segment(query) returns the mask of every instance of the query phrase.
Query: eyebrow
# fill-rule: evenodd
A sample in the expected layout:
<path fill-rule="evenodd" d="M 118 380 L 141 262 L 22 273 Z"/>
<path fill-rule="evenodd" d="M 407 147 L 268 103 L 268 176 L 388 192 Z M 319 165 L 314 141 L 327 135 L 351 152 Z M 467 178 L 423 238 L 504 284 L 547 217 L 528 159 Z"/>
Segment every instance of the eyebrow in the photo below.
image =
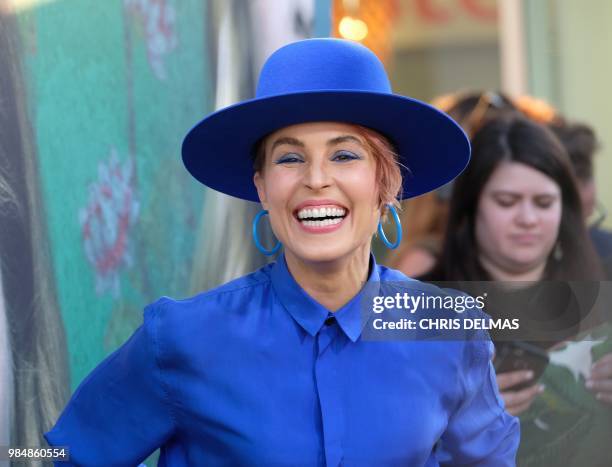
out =
<path fill-rule="evenodd" d="M 285 144 L 290 145 L 302 147 L 306 147 L 305 146 L 303 142 L 295 138 L 289 137 L 281 137 L 274 141 L 273 146 L 272 144 L 271 151 L 272 151 L 278 146 Z"/>
<path fill-rule="evenodd" d="M 503 196 L 522 197 L 524 193 L 520 192 L 515 192 L 507 190 L 495 190 L 490 193 L 494 196 Z M 547 192 L 535 193 L 533 197 L 559 197 L 558 193 Z"/>
<path fill-rule="evenodd" d="M 346 142 L 353 142 L 363 146 L 363 144 L 361 140 L 354 136 L 348 135 L 342 135 L 344 136 L 339 136 L 335 138 L 330 139 L 327 143 L 328 146 L 332 146 L 338 144 Z"/>
<path fill-rule="evenodd" d="M 276 147 L 284 144 L 296 146 L 303 148 L 306 146 L 302 141 L 292 137 L 281 137 L 274 141 L 271 148 L 272 152 Z M 362 141 L 356 137 L 351 135 L 343 135 L 331 139 L 326 142 L 327 146 L 331 146 L 339 144 L 346 142 L 353 142 L 363 146 Z"/>

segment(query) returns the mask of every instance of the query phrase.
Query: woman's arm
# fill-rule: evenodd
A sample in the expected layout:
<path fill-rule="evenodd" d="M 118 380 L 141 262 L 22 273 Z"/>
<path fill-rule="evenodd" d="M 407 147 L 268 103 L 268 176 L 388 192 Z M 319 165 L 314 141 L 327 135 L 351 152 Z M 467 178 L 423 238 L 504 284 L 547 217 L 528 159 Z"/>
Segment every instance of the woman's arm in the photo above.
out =
<path fill-rule="evenodd" d="M 490 340 L 477 339 L 466 342 L 466 372 L 464 376 L 464 395 L 461 405 L 451 416 L 446 430 L 442 436 L 437 456 L 441 465 L 489 466 L 494 467 L 514 466 L 520 438 L 520 429 L 518 420 L 507 413 L 504 409 L 504 404 L 499 394 L 495 377 L 495 372 L 491 361 L 493 346 Z"/>
<path fill-rule="evenodd" d="M 69 446 L 71 462 L 76 465 L 137 465 L 165 442 L 173 433 L 175 426 L 161 369 L 157 337 L 159 326 L 159 310 L 154 303 L 145 309 L 143 325 L 137 329 L 127 342 L 109 356 L 83 381 L 74 394 L 54 427 L 44 435 L 51 446 Z"/>

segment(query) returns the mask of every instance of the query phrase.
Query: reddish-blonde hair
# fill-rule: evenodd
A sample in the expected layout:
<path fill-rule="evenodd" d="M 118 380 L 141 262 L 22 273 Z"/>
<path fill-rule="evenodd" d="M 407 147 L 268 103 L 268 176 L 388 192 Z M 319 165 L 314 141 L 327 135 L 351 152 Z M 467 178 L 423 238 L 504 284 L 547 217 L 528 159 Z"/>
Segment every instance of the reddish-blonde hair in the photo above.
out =
<path fill-rule="evenodd" d="M 385 204 L 390 203 L 398 209 L 402 208 L 397 198 L 401 196 L 402 184 L 402 177 L 397 154 L 393 145 L 387 138 L 376 131 L 360 125 L 352 124 L 357 134 L 363 138 L 367 150 L 373 155 L 376 165 L 376 181 L 379 188 L 379 204 L 384 213 Z M 265 148 L 266 136 L 257 143 L 256 147 L 253 167 L 256 172 L 263 170 L 265 159 Z"/>
<path fill-rule="evenodd" d="M 373 156 L 376 163 L 377 170 L 376 179 L 379 190 L 379 200 L 381 209 L 383 209 L 385 204 L 390 203 L 398 209 L 402 208 L 398 199 L 402 194 L 402 177 L 396 150 L 390 141 L 384 136 L 374 130 L 358 125 L 354 125 L 358 134 L 364 139 L 367 148 Z"/>

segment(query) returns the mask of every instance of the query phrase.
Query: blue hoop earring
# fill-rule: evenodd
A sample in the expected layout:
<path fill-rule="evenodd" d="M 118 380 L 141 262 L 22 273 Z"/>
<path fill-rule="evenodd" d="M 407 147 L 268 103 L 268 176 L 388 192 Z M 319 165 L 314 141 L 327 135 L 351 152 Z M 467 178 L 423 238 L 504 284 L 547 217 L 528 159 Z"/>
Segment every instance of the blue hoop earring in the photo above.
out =
<path fill-rule="evenodd" d="M 268 210 L 261 210 L 256 216 L 253 221 L 252 233 L 256 248 L 265 255 L 270 256 L 274 254 L 279 250 L 281 246 L 281 242 L 277 241 L 276 245 L 270 250 L 266 249 L 259 241 L 257 228 L 260 218 L 268 214 Z"/>
<path fill-rule="evenodd" d="M 382 240 L 385 245 L 390 249 L 396 249 L 399 245 L 402 239 L 402 235 L 401 222 L 399 217 L 395 208 L 392 204 L 385 204 L 391 213 L 396 225 L 396 240 L 393 244 L 387 239 L 383 230 L 381 222 L 379 220 L 378 227 L 378 233 Z"/>

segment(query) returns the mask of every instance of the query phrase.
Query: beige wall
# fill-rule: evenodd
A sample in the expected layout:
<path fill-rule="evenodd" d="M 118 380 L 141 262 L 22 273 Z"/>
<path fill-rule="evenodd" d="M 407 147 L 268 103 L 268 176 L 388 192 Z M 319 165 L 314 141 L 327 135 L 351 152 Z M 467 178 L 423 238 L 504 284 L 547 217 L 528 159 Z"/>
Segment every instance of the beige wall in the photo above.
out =
<path fill-rule="evenodd" d="M 610 213 L 605 222 L 606 227 L 612 228 L 612 134 L 612 34 L 609 29 L 612 18 L 612 0 L 548 0 L 524 0 L 528 37 L 529 68 L 531 93 L 547 98 L 570 118 L 580 120 L 590 124 L 595 128 L 602 146 L 596 161 L 596 179 L 598 187 L 598 199 Z"/>
<path fill-rule="evenodd" d="M 438 95 L 461 90 L 500 89 L 499 59 L 498 26 L 496 17 L 482 17 L 472 12 L 457 0 L 438 0 L 426 2 L 427 8 L 419 8 L 414 0 L 398 0 L 399 10 L 392 29 L 393 58 L 388 65 L 394 90 L 399 93 L 425 100 L 430 100 Z M 479 5 L 487 11 L 494 11 L 495 0 L 481 0 Z"/>

